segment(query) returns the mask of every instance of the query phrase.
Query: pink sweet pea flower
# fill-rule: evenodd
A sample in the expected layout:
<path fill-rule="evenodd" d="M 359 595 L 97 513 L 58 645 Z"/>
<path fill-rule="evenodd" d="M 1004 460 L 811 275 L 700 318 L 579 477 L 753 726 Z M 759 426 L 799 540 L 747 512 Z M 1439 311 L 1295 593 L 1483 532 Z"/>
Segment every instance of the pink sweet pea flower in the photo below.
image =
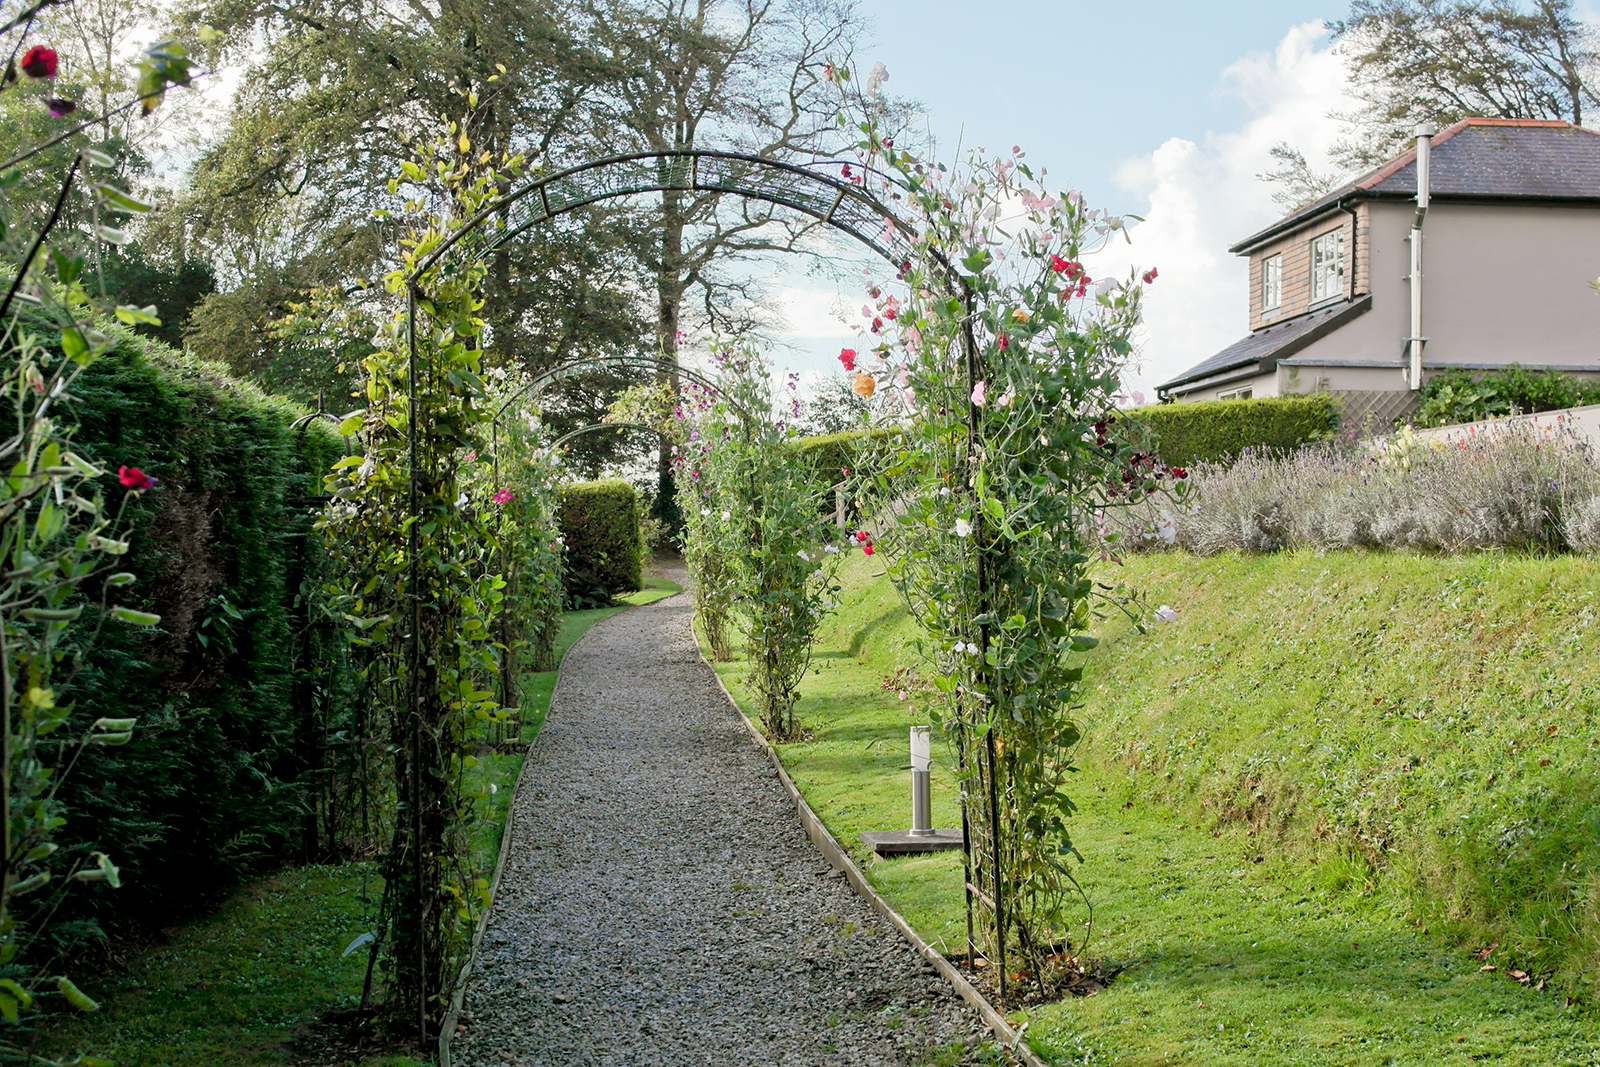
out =
<path fill-rule="evenodd" d="M 37 45 L 30 48 L 23 56 L 19 64 L 24 74 L 33 79 L 55 78 L 58 71 L 58 56 L 55 50 Z"/>
<path fill-rule="evenodd" d="M 133 490 L 141 490 L 151 488 L 157 484 L 157 480 L 136 467 L 120 466 L 118 474 L 120 483 L 126 488 Z"/>
<path fill-rule="evenodd" d="M 980 380 L 974 387 L 971 394 L 971 403 L 976 406 L 984 406 L 986 402 L 986 381 Z"/>
<path fill-rule="evenodd" d="M 838 358 L 846 371 L 855 371 L 856 351 L 851 349 L 842 349 Z"/>
<path fill-rule="evenodd" d="M 513 499 L 513 494 L 511 490 L 506 487 L 495 492 L 491 498 L 494 503 L 501 505 L 508 503 Z"/>

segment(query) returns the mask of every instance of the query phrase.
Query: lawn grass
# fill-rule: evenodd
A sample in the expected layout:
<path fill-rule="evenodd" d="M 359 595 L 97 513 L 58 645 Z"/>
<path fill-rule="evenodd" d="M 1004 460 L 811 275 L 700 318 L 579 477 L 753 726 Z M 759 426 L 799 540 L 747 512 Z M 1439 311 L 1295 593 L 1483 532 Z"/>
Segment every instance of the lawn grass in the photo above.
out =
<path fill-rule="evenodd" d="M 1128 969 L 1101 995 L 1014 1014 L 1041 1055 L 1061 1063 L 1277 1065 L 1600 1064 L 1600 1017 L 1586 991 L 1585 917 L 1593 899 L 1595 833 L 1582 841 L 1598 669 L 1583 650 L 1594 640 L 1593 561 L 1363 555 L 1194 558 L 1175 554 L 1134 560 L 1115 576 L 1178 608 L 1179 621 L 1144 633 L 1113 625 L 1089 664 L 1090 699 L 1074 794 L 1081 808 L 1074 836 L 1087 861 L 1077 872 L 1097 910 L 1089 953 Z M 780 749 L 796 783 L 878 890 L 931 942 L 956 951 L 965 936 L 959 855 L 879 861 L 858 844 L 859 830 L 901 828 L 909 821 L 906 728 L 921 717 L 881 687 L 886 674 L 916 661 L 915 634 L 875 560 L 857 556 L 846 565 L 840 608 L 824 629 L 798 711 L 815 738 Z M 1539 992 L 1505 974 L 1539 959 L 1558 971 Z M 935 773 L 935 823 L 953 825 L 951 785 Z M 716 667 L 737 698 L 745 700 L 738 661 Z M 1565 878 L 1568 907 L 1555 907 L 1550 886 Z M 1474 952 L 1502 940 L 1486 964 Z"/>
<path fill-rule="evenodd" d="M 375 863 L 290 868 L 252 882 L 215 913 L 168 931 L 164 943 L 139 953 L 124 970 L 81 984 L 106 1007 L 93 1015 L 54 1017 L 39 1036 L 40 1051 L 60 1057 L 83 1049 L 124 1067 L 263 1067 L 295 1063 L 293 1043 L 320 1015 L 358 1006 L 368 955 L 363 950 L 340 956 L 354 937 L 373 928 L 383 883 Z M 484 753 L 472 773 L 476 785 L 493 788 L 471 833 L 474 862 L 484 877 L 491 876 L 524 752 L 518 751 Z M 533 676 L 523 690 L 524 740 L 531 740 L 546 715 L 557 671 Z M 565 614 L 556 647 L 557 661 L 592 625 L 626 608 L 621 606 Z M 432 1057 L 388 1053 L 321 1063 L 372 1067 L 423 1067 Z M 645 590 L 620 598 L 630 605 L 647 603 L 680 591 L 667 579 L 647 577 Z"/>

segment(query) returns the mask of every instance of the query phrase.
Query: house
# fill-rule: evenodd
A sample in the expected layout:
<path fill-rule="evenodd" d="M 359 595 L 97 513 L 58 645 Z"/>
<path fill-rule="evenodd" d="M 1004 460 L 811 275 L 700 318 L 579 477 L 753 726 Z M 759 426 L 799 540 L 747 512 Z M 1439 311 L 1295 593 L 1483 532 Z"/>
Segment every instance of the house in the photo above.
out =
<path fill-rule="evenodd" d="M 1600 134 L 1562 121 L 1469 118 L 1436 133 L 1419 125 L 1416 147 L 1230 247 L 1229 251 L 1249 258 L 1249 335 L 1157 387 L 1163 400 L 1192 401 L 1327 391 L 1337 395 L 1346 422 L 1389 422 L 1416 407 L 1416 391 L 1430 377 L 1452 367 L 1490 371 L 1513 363 L 1600 378 L 1600 299 L 1592 282 L 1600 272 Z"/>

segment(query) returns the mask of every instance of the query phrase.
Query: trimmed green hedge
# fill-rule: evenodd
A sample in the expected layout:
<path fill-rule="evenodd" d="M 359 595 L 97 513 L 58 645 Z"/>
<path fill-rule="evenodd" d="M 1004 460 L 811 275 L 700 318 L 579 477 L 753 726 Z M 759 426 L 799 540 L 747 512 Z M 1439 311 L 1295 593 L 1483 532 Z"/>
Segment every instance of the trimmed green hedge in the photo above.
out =
<path fill-rule="evenodd" d="M 1338 427 L 1338 413 L 1332 398 L 1324 393 L 1270 398 L 1175 403 L 1131 409 L 1124 413 L 1124 418 L 1143 424 L 1157 437 L 1159 455 L 1169 465 L 1183 467 L 1199 461 L 1217 462 L 1250 448 L 1291 449 L 1308 442 L 1332 439 Z"/>
<path fill-rule="evenodd" d="M 878 427 L 880 428 L 853 430 L 800 438 L 792 442 L 790 446 L 797 457 L 814 468 L 827 481 L 836 483 L 844 478 L 844 469 L 852 469 L 858 464 L 862 452 L 890 441 L 903 432 L 897 427 Z"/>
<path fill-rule="evenodd" d="M 559 521 L 565 544 L 565 581 L 568 600 L 577 607 L 607 603 L 616 595 L 642 589 L 642 544 L 639 525 L 637 495 L 633 485 L 619 478 L 598 481 L 574 483 L 559 490 Z"/>
<path fill-rule="evenodd" d="M 318 553 L 306 538 L 320 499 L 320 476 L 344 449 L 326 422 L 290 430 L 305 409 L 232 378 L 219 366 L 182 355 L 153 339 L 125 334 L 117 347 L 80 377 L 68 416 L 77 420 L 77 447 L 110 471 L 136 465 L 161 481 L 128 508 L 132 529 L 126 567 L 139 577 L 122 601 L 163 616 L 154 631 L 109 626 L 99 635 L 69 691 L 82 723 L 97 717 L 138 717 L 134 741 L 123 747 L 87 746 L 61 790 L 68 821 L 59 840 L 65 849 L 107 851 L 124 871 L 121 889 L 70 894 L 66 918 L 97 918 L 106 928 L 169 924 L 174 912 L 226 890 L 244 875 L 293 857 L 320 858 L 328 852 L 316 811 L 333 721 L 352 704 L 347 645 L 330 622 L 307 608 L 307 590 L 315 585 Z M 124 495 L 114 472 L 104 479 L 108 501 Z"/>

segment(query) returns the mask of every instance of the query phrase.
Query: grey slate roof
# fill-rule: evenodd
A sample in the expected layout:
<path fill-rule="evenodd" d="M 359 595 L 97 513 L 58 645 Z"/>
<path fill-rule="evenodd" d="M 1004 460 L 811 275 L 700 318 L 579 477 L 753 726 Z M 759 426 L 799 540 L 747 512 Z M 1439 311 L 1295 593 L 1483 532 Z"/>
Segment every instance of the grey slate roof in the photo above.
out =
<path fill-rule="evenodd" d="M 1554 120 L 1524 120 L 1469 118 L 1450 126 L 1433 137 L 1430 167 L 1430 195 L 1444 199 L 1600 201 L 1600 133 Z M 1341 204 L 1366 199 L 1411 199 L 1417 191 L 1414 148 L 1234 245 L 1229 251 L 1241 253 Z"/>
<path fill-rule="evenodd" d="M 1371 308 L 1371 295 L 1364 295 L 1352 301 L 1343 301 L 1258 330 L 1224 349 L 1205 361 L 1156 388 L 1163 393 L 1175 387 L 1255 364 L 1263 374 L 1273 369 L 1277 361 L 1291 355 Z"/>

